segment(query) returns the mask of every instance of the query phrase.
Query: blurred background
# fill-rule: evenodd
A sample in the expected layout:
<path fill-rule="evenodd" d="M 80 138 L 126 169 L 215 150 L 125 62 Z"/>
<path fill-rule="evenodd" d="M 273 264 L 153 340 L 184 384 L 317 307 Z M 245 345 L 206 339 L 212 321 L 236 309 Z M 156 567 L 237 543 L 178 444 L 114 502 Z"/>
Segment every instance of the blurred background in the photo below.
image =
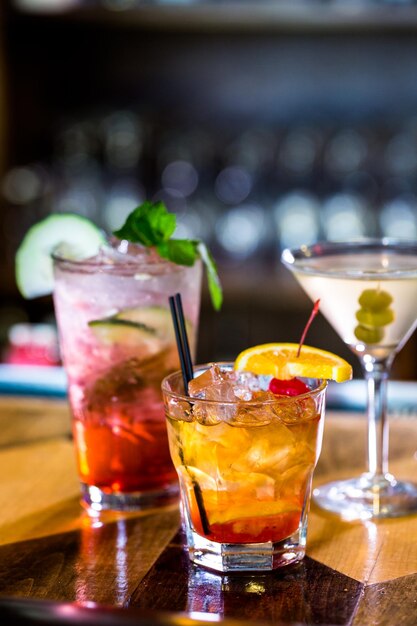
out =
<path fill-rule="evenodd" d="M 108 231 L 119 227 L 128 213 L 144 199 L 161 199 L 178 215 L 178 236 L 200 237 L 208 243 L 218 263 L 225 299 L 222 313 L 213 312 L 204 287 L 198 361 L 231 358 L 250 345 L 273 341 L 298 341 L 313 306 L 280 262 L 282 248 L 316 241 L 371 235 L 417 238 L 417 5 L 413 2 L 326 0 L 2 0 L 0 10 L 0 189 L 1 267 L 0 344 L 2 361 L 57 362 L 52 301 L 49 297 L 26 301 L 17 292 L 14 275 L 14 254 L 27 228 L 49 213 L 71 211 L 85 215 Z M 308 342 L 347 357 L 359 377 L 358 363 L 321 315 L 310 328 Z M 406 380 L 417 379 L 417 344 L 413 336 L 395 361 L 393 378 Z"/>

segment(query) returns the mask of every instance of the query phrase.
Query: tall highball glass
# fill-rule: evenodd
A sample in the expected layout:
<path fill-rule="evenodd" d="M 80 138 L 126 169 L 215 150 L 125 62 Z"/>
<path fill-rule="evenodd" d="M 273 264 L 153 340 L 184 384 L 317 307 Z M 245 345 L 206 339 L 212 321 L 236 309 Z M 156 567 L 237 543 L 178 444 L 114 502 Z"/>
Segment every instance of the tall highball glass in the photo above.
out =
<path fill-rule="evenodd" d="M 175 469 L 170 458 L 161 390 L 161 380 L 180 366 L 168 300 L 170 295 L 181 292 L 190 343 L 194 354 L 198 326 L 202 269 L 199 261 L 192 267 L 174 265 L 145 248 L 115 240 L 103 248 L 97 256 L 85 261 L 74 261 L 61 256 L 54 256 L 54 301 L 63 359 L 68 381 L 68 389 L 77 464 L 81 486 L 81 502 L 91 515 L 107 509 L 116 510 L 144 509 L 178 500 L 178 484 Z"/>

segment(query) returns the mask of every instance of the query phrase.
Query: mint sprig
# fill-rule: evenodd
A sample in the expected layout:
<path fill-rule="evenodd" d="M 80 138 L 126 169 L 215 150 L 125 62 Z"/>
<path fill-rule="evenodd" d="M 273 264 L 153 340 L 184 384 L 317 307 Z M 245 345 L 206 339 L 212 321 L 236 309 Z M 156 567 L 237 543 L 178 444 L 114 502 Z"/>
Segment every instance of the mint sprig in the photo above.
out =
<path fill-rule="evenodd" d="M 174 213 L 169 213 L 162 202 L 153 203 L 147 200 L 131 212 L 121 228 L 112 232 L 116 237 L 135 243 L 139 243 L 147 247 L 155 247 L 161 257 L 179 265 L 192 266 L 199 257 L 205 265 L 209 291 L 214 309 L 218 311 L 221 307 L 223 298 L 222 289 L 215 262 L 206 245 L 201 240 L 178 239 L 172 238 L 176 225 L 176 217 Z"/>

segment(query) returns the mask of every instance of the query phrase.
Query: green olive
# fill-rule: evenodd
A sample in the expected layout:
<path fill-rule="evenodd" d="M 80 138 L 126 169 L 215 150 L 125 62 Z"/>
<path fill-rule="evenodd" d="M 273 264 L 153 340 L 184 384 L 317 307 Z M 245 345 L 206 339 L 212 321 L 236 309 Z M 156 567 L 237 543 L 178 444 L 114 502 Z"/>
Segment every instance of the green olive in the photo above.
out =
<path fill-rule="evenodd" d="M 385 310 L 377 311 L 373 311 L 361 309 L 356 312 L 356 318 L 360 324 L 369 328 L 380 327 L 385 326 L 393 322 L 394 318 L 394 314 L 392 309 L 388 308 Z"/>
<path fill-rule="evenodd" d="M 361 294 L 358 300 L 359 304 L 364 308 L 373 311 L 380 311 L 385 309 L 392 303 L 393 299 L 391 295 L 387 292 L 379 289 L 365 289 Z"/>
<path fill-rule="evenodd" d="M 382 329 L 378 328 L 368 328 L 359 324 L 355 329 L 354 332 L 355 335 L 358 340 L 366 344 L 374 344 L 378 343 L 382 340 L 384 333 Z"/>

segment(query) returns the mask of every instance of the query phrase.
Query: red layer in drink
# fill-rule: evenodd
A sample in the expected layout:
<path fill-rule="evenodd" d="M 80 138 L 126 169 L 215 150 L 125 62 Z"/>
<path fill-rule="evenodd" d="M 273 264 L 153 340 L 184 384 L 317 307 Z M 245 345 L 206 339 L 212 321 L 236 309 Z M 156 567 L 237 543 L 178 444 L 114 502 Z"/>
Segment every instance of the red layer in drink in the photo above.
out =
<path fill-rule="evenodd" d="M 74 434 L 78 456 L 78 463 L 81 481 L 99 488 L 106 492 L 129 492 L 158 490 L 176 482 L 177 476 L 170 457 L 166 434 L 166 427 L 163 421 L 146 420 L 133 422 L 121 413 L 114 413 L 111 419 L 102 420 L 99 415 L 89 415 L 88 420 L 81 420 L 75 416 L 74 425 Z"/>

